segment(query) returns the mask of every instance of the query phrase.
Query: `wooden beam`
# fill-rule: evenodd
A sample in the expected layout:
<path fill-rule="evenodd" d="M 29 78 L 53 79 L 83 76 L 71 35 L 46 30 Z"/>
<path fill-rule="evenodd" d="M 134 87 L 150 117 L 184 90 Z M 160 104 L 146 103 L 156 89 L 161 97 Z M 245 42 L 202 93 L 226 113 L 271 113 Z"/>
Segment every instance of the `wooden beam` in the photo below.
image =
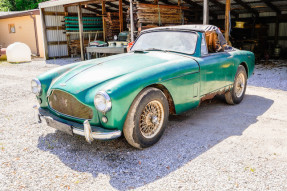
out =
<path fill-rule="evenodd" d="M 64 5 L 62 6 L 66 7 L 75 6 L 82 5 L 97 4 L 101 4 L 103 0 L 89 0 L 91 1 L 86 1 L 82 2 L 78 3 L 80 2 L 76 3 L 72 3 Z M 112 2 L 116 2 L 119 0 L 107 0 L 105 1 Z"/>
<path fill-rule="evenodd" d="M 230 20 L 230 1 L 232 0 L 226 0 L 225 16 L 225 38 L 227 43 L 229 44 L 229 36 Z"/>
<path fill-rule="evenodd" d="M 69 46 L 70 40 L 70 35 L 68 34 L 66 34 L 66 39 L 67 39 L 66 43 L 67 45 L 68 55 L 71 56 L 71 50 Z M 68 11 L 68 7 L 64 7 L 64 9 L 65 17 L 69 15 Z M 64 31 L 66 27 L 64 26 L 62 26 L 64 29 Z"/>
<path fill-rule="evenodd" d="M 123 30 L 123 13 L 122 0 L 119 0 L 119 14 L 120 28 L 120 32 L 124 31 Z"/>
<path fill-rule="evenodd" d="M 44 54 L 45 59 L 49 59 L 49 55 L 47 54 L 49 54 L 48 49 L 47 36 L 46 23 L 45 16 L 45 12 L 44 8 L 41 8 L 40 12 L 41 16 L 42 24 L 43 36 L 44 46 L 45 56 Z"/>
<path fill-rule="evenodd" d="M 125 0 L 122 0 L 122 1 L 125 5 L 129 5 L 129 1 Z"/>
<path fill-rule="evenodd" d="M 106 4 L 105 0 L 103 0 L 102 3 L 102 13 L 103 17 L 102 15 L 103 29 L 103 41 L 106 41 L 106 23 L 105 19 L 106 11 L 105 2 Z"/>
<path fill-rule="evenodd" d="M 52 41 L 48 42 L 48 45 L 66 45 L 67 43 L 67 41 Z"/>
<path fill-rule="evenodd" d="M 97 9 L 102 10 L 102 6 L 100 5 L 95 4 L 91 4 L 89 5 L 97 8 Z M 116 11 L 109 8 L 105 7 L 106 9 L 106 11 L 110 12 L 114 12 Z"/>
<path fill-rule="evenodd" d="M 130 28 L 131 38 L 131 42 L 135 41 L 134 40 L 134 24 L 133 9 L 133 0 L 130 0 Z"/>
<path fill-rule="evenodd" d="M 81 60 L 84 61 L 84 40 L 83 31 L 83 27 L 82 12 L 81 5 L 79 5 L 77 6 L 78 10 L 78 16 L 79 30 L 80 44 L 81 56 Z"/>
<path fill-rule="evenodd" d="M 118 9 L 120 8 L 116 5 L 110 2 L 106 2 L 106 6 L 107 5 L 110 7 Z M 122 10 L 123 8 L 126 12 L 127 9 L 122 7 Z"/>
<path fill-rule="evenodd" d="M 265 4 L 278 14 L 281 14 L 281 10 L 276 6 L 272 3 L 271 4 L 270 0 L 262 0 Z"/>
<path fill-rule="evenodd" d="M 173 6 L 169 5 L 160 5 L 161 8 L 173 9 L 182 10 L 188 10 L 190 9 L 186 6 L 182 6 L 180 7 L 176 5 L 171 5 Z M 158 5 L 151 4 L 147 4 L 141 3 L 142 6 L 147 7 L 154 8 L 158 8 Z"/>
<path fill-rule="evenodd" d="M 264 17 L 259 17 L 255 19 L 255 22 L 258 23 L 264 23 L 262 24 L 270 23 L 274 23 L 276 20 L 276 16 L 266 16 Z M 283 14 L 279 15 L 279 23 L 283 23 L 287 22 L 287 14 Z M 253 19 L 249 17 L 245 18 L 240 18 L 240 21 L 248 22 L 252 21 L 253 23 Z M 221 22 L 223 22 L 221 21 L 225 19 L 216 19 L 218 20 L 213 20 L 213 23 Z"/>
<path fill-rule="evenodd" d="M 102 15 L 101 14 L 101 12 L 88 6 L 89 5 L 82 5 L 81 7 L 84 9 L 88 10 L 96 14 Z"/>
<path fill-rule="evenodd" d="M 47 25 L 46 30 L 65 30 L 65 26 L 48 26 Z"/>
<path fill-rule="evenodd" d="M 65 12 L 45 12 L 45 15 L 56 16 L 65 16 Z M 97 14 L 82 13 L 82 16 L 94 16 Z M 78 16 L 78 14 L 76 13 L 69 13 L 70 16 Z"/>
<path fill-rule="evenodd" d="M 159 0 L 162 2 L 167 5 L 174 5 L 176 4 L 172 3 L 168 0 Z"/>
<path fill-rule="evenodd" d="M 234 0 L 234 1 L 244 8 L 246 9 L 251 13 L 253 13 L 257 18 L 259 15 L 258 11 L 252 8 L 246 3 L 241 0 Z"/>
<path fill-rule="evenodd" d="M 212 3 L 222 10 L 225 10 L 226 7 L 227 6 L 217 0 L 210 0 Z M 238 13 L 232 10 L 231 9 L 230 14 L 231 14 L 235 16 L 237 19 L 239 17 Z M 227 4 L 227 1 L 226 2 Z"/>

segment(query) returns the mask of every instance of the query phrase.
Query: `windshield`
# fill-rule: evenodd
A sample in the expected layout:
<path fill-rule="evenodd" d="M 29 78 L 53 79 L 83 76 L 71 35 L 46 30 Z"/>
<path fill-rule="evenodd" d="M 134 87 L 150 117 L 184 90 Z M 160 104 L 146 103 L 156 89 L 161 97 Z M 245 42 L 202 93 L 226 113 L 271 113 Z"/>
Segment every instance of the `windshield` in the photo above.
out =
<path fill-rule="evenodd" d="M 196 33 L 190 32 L 167 31 L 161 31 L 159 32 L 151 32 L 142 34 L 137 40 L 133 47 L 132 47 L 131 51 L 136 51 L 155 50 L 159 50 L 168 51 L 179 52 L 187 54 L 194 54 L 196 45 L 197 37 Z"/>

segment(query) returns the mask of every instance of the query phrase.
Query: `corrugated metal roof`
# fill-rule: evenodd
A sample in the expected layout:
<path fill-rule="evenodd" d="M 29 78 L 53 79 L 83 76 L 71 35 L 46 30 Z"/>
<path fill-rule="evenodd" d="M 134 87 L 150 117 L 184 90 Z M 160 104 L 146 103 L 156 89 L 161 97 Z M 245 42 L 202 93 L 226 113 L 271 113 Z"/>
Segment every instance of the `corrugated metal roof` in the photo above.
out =
<path fill-rule="evenodd" d="M 4 12 L 0 12 L 0 19 L 4 19 L 8 18 L 17 17 L 31 15 L 31 14 L 34 15 L 39 15 L 40 13 L 39 14 L 39 9 L 32 9 L 34 10 L 20 11 L 14 11 Z"/>
<path fill-rule="evenodd" d="M 246 9 L 246 5 L 245 8 L 240 1 L 244 3 L 252 9 L 258 12 L 258 13 L 263 12 L 275 12 L 275 11 L 272 7 L 267 4 L 262 0 L 231 0 L 231 10 L 238 14 L 241 13 L 246 13 L 251 12 L 250 10 Z M 43 2 L 39 4 L 39 7 L 42 8 L 52 7 L 61 5 L 78 3 L 82 3 L 89 2 L 89 0 L 72 0 L 74 1 L 68 0 L 52 0 L 44 2 Z M 214 1 L 210 0 L 209 1 L 209 9 L 217 13 L 218 11 L 220 14 L 224 13 L 224 8 L 226 0 L 214 0 L 218 2 L 216 4 L 212 3 Z M 278 8 L 278 10 L 282 11 L 286 11 L 287 9 L 287 0 L 274 0 L 270 1 L 270 0 L 268 2 Z M 188 5 L 192 7 L 194 6 L 188 3 L 191 1 L 199 5 L 199 6 L 203 6 L 203 0 L 182 0 L 182 4 L 187 5 Z M 178 1 L 179 0 L 167 0 L 163 1 L 159 0 L 159 4 L 165 4 L 166 1 L 167 3 L 172 4 L 177 5 Z M 117 10 L 117 8 L 112 6 L 106 5 L 106 7 L 112 10 Z M 155 1 L 153 0 L 145 0 L 144 3 L 152 3 Z M 110 0 L 115 6 L 117 6 L 118 2 L 114 0 Z M 98 2 L 96 1 L 92 3 L 100 4 L 100 0 Z M 142 0 L 138 0 L 139 3 Z M 106 0 L 107 3 L 109 0 Z"/>

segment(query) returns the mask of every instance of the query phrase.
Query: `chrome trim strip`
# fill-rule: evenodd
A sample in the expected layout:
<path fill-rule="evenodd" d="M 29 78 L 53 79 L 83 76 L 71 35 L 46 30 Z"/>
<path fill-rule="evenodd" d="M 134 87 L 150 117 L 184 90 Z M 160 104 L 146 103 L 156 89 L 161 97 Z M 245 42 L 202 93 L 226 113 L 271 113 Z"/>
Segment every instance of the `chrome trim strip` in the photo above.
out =
<path fill-rule="evenodd" d="M 122 133 L 120 130 L 110 130 L 104 129 L 100 127 L 97 128 L 104 130 L 102 131 L 94 131 L 94 133 L 91 129 L 90 136 L 93 138 L 91 139 L 104 140 L 114 139 L 120 137 Z M 85 137 L 85 133 L 84 130 L 77 128 L 71 125 L 66 124 L 62 122 L 58 121 L 59 122 L 64 124 L 70 127 L 71 126 L 72 126 L 72 130 L 74 134 L 78 135 L 83 136 Z M 40 123 L 42 122 L 41 118 L 45 119 L 45 115 L 41 114 L 38 109 L 40 108 L 36 105 L 32 107 L 35 109 L 37 117 L 37 121 L 39 119 L 41 119 L 37 122 Z M 87 123 L 89 124 L 89 121 L 87 120 L 86 119 Z M 83 125 L 85 127 L 85 121 Z"/>
<path fill-rule="evenodd" d="M 92 132 L 91 135 L 94 139 L 101 140 L 114 139 L 120 137 L 122 132 L 119 130 L 114 130 L 116 131 L 106 132 Z M 85 136 L 85 134 L 83 130 L 75 128 L 73 128 L 73 133 L 81 136 Z"/>

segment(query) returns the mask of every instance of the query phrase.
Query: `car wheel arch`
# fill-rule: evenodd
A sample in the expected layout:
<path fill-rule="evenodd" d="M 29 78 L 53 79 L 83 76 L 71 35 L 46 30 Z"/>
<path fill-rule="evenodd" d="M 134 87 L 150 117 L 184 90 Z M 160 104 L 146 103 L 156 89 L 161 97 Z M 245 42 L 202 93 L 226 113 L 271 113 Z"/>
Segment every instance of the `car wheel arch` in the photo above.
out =
<path fill-rule="evenodd" d="M 249 77 L 248 73 L 249 75 L 248 71 L 248 67 L 246 62 L 243 62 L 239 64 L 241 65 L 245 68 L 247 76 L 247 78 Z"/>
<path fill-rule="evenodd" d="M 164 85 L 160 84 L 153 84 L 151 85 L 150 85 L 144 88 L 142 91 L 147 88 L 150 87 L 152 87 L 158 89 L 163 92 L 167 99 L 169 106 L 169 114 L 176 114 L 175 105 L 174 106 L 174 101 L 169 91 Z"/>

